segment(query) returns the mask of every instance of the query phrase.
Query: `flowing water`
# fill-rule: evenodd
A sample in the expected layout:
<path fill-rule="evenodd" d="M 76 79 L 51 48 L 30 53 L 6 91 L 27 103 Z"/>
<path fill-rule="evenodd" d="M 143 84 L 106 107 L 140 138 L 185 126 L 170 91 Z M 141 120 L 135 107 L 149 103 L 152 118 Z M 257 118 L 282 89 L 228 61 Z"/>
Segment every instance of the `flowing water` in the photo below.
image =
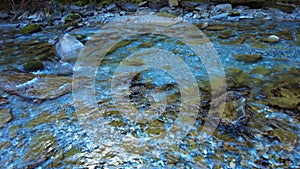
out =
<path fill-rule="evenodd" d="M 203 127 L 209 115 L 212 92 L 209 73 L 202 61 L 189 46 L 173 37 L 149 33 L 129 37 L 119 42 L 103 58 L 96 71 L 94 84 L 96 107 L 79 107 L 73 94 L 76 89 L 73 81 L 85 83 L 85 77 L 73 77 L 71 64 L 58 62 L 52 41 L 64 32 L 50 27 L 43 31 L 32 35 L 21 35 L 16 31 L 12 31 L 15 25 L 0 25 L 1 32 L 0 85 L 0 151 L 1 155 L 0 162 L 2 168 L 91 168 L 95 167 L 104 168 L 273 168 L 300 168 L 300 148 L 298 139 L 300 135 L 300 46 L 300 22 L 259 21 L 245 20 L 238 23 L 214 23 L 202 31 L 208 37 L 218 54 L 226 75 L 226 95 L 225 108 L 214 132 L 203 141 L 200 140 L 204 132 Z M 117 72 L 122 73 L 122 67 L 130 66 L 137 67 L 138 73 L 133 74 L 126 89 L 129 94 L 126 98 L 136 111 L 120 109 L 113 97 L 112 84 Z M 192 121 L 187 120 L 189 128 L 175 120 L 180 117 L 181 105 L 188 103 L 193 106 L 194 97 L 184 97 L 186 92 L 193 91 L 192 83 L 188 85 L 189 89 L 185 89 L 177 77 L 184 78 L 190 75 L 182 69 L 180 63 L 185 63 L 196 81 L 199 102 L 195 103 L 197 110 Z M 101 24 L 94 26 L 79 28 L 69 32 L 84 42 L 101 28 Z M 169 51 L 162 57 L 155 53 L 146 55 L 142 60 L 137 59 L 133 61 L 127 58 L 133 55 L 140 55 L 139 50 L 147 51 L 152 48 Z M 139 69 L 148 61 L 170 58 L 171 65 L 162 65 L 163 69 L 151 68 Z M 33 60 L 41 60 L 45 69 L 35 72 L 24 72 L 24 64 Z M 243 54 L 259 55 L 260 59 L 251 62 L 238 60 L 234 56 Z M 176 140 L 176 132 L 171 131 L 173 125 L 182 126 L 185 135 Z M 280 41 L 275 43 L 262 42 L 264 38 L 275 34 L 280 37 Z M 89 99 L 87 93 L 78 92 L 75 96 Z M 176 70 L 175 76 L 168 74 L 172 69 Z M 146 60 L 148 56 L 156 59 Z M 122 89 L 122 85 L 116 85 Z"/>

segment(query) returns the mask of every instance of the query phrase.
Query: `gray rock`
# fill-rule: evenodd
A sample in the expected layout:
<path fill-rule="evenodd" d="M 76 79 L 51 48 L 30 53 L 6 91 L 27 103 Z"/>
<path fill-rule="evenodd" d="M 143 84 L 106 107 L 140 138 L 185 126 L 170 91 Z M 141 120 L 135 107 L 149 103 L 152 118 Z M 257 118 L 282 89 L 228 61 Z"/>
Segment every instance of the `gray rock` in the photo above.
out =
<path fill-rule="evenodd" d="M 56 45 L 56 51 L 57 55 L 61 58 L 62 61 L 67 62 L 74 62 L 77 58 L 80 52 L 84 46 L 83 44 L 74 37 L 67 34 L 60 38 L 60 39 Z"/>
<path fill-rule="evenodd" d="M 230 4 L 218 4 L 220 5 L 216 5 L 216 7 L 214 9 L 215 11 L 220 12 L 230 12 L 232 9 L 232 5 Z"/>
<path fill-rule="evenodd" d="M 123 3 L 118 4 L 119 8 L 127 12 L 136 12 L 137 10 L 137 6 L 131 3 L 127 2 Z"/>
<path fill-rule="evenodd" d="M 109 4 L 106 8 L 106 9 L 108 12 L 112 12 L 119 11 L 120 10 L 115 3 L 111 3 L 113 4 Z"/>

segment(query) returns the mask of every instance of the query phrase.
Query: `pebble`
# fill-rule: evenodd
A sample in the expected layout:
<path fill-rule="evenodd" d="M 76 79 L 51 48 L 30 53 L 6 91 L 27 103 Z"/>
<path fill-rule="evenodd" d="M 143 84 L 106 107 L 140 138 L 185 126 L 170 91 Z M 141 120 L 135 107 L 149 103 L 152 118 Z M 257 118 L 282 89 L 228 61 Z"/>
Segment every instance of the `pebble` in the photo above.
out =
<path fill-rule="evenodd" d="M 272 35 L 268 36 L 268 37 L 263 39 L 262 41 L 270 43 L 274 43 L 280 41 L 280 38 L 276 35 Z"/>

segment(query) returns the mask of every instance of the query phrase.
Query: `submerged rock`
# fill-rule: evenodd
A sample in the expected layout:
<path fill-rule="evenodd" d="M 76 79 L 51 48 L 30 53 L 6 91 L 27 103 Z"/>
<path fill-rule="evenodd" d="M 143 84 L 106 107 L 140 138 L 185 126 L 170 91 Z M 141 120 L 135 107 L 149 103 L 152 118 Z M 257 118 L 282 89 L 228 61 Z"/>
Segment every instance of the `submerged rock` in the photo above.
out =
<path fill-rule="evenodd" d="M 242 61 L 246 63 L 252 63 L 257 62 L 262 59 L 262 56 L 257 54 L 242 54 L 240 55 L 234 55 L 233 57 L 238 61 Z"/>
<path fill-rule="evenodd" d="M 83 44 L 74 37 L 68 34 L 66 34 L 59 40 L 55 47 L 56 47 L 56 52 L 58 56 L 59 56 L 62 61 L 67 62 L 74 62 L 77 58 L 80 52 L 84 46 Z"/>
<path fill-rule="evenodd" d="M 10 108 L 5 108 L 7 109 L 0 109 L 0 128 L 4 126 L 6 124 L 12 119 L 11 110 Z"/>
<path fill-rule="evenodd" d="M 10 73 L 6 72 L 0 74 L 0 89 L 17 95 L 23 98 L 38 101 L 56 98 L 65 94 L 71 92 L 71 87 L 72 79 L 68 77 L 48 75 L 34 75 L 26 73 Z"/>

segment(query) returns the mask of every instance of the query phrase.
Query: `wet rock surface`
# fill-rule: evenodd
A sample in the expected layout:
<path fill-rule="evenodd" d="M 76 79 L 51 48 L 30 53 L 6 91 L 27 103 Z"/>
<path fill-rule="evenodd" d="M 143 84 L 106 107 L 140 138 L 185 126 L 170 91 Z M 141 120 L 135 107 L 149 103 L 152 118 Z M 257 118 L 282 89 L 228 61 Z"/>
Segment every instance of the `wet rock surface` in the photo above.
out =
<path fill-rule="evenodd" d="M 234 55 L 233 57 L 238 61 L 242 61 L 248 63 L 253 63 L 258 61 L 262 59 L 262 56 L 254 54 L 245 54 L 243 55 Z"/>
<path fill-rule="evenodd" d="M 1 86 L 1 90 L 15 94 L 25 99 L 28 99 L 36 101 L 40 101 L 49 99 L 53 99 L 68 93 L 71 91 L 71 85 L 72 79 L 67 77 L 62 77 L 47 75 L 35 76 L 30 74 L 22 73 L 2 73 L 1 76 L 0 80 Z"/>
<path fill-rule="evenodd" d="M 299 117 L 300 105 L 299 80 L 300 74 L 299 45 L 299 22 L 277 22 L 276 19 L 293 19 L 293 15 L 265 9 L 254 9 L 232 5 L 220 6 L 200 3 L 180 5 L 175 9 L 167 7 L 167 4 L 150 2 L 145 6 L 165 6 L 164 16 L 182 15 L 196 23 L 202 19 L 206 22 L 197 25 L 208 36 L 218 51 L 226 72 L 227 97 L 223 114 L 213 135 L 205 142 L 199 141 L 210 106 L 210 83 L 207 75 L 202 74 L 206 70 L 183 43 L 176 40 L 150 35 L 123 40 L 110 50 L 100 65 L 96 81 L 95 91 L 99 107 L 106 110 L 103 114 L 87 108 L 80 112 L 75 109 L 71 94 L 72 66 L 60 61 L 70 61 L 56 56 L 55 45 L 66 32 L 65 28 L 50 27 L 43 31 L 35 32 L 32 36 L 15 34 L 4 26 L 0 38 L 1 47 L 0 78 L 0 137 L 0 166 L 16 168 L 34 167 L 51 168 L 75 168 L 92 167 L 115 168 L 150 167 L 163 168 L 168 167 L 179 168 L 185 166 L 192 168 L 300 168 L 299 132 L 300 128 Z M 170 80 L 170 77 L 162 72 L 144 71 L 132 80 L 130 88 L 130 100 L 139 110 L 151 112 L 146 116 L 144 113 L 138 123 L 132 122 L 125 113 L 116 108 L 107 95 L 108 82 L 112 75 L 108 69 L 136 50 L 152 47 L 160 47 L 168 50 L 185 60 L 200 79 L 198 84 L 201 92 L 201 105 L 195 126 L 181 142 L 165 149 L 157 156 L 150 153 L 159 152 L 155 148 L 164 146 L 158 140 L 168 132 L 168 127 L 178 116 L 180 101 L 180 90 L 172 80 L 167 84 L 161 85 L 161 79 Z M 101 27 L 93 26 L 92 22 L 107 22 L 118 17 L 121 10 L 132 12 L 132 9 L 123 9 L 118 5 L 111 5 L 103 9 L 84 10 L 97 12 L 93 15 L 86 12 L 80 14 L 82 7 L 72 6 L 64 10 L 81 15 L 80 21 L 84 27 L 75 27 L 67 31 L 83 44 Z M 103 145 L 93 143 L 82 128 L 85 125 L 78 122 L 78 114 L 88 114 L 91 121 L 85 121 L 105 130 Z M 168 105 L 165 112 L 156 115 L 162 108 L 153 106 L 162 96 L 167 96 Z M 123 66 L 144 66 L 144 60 L 127 60 L 119 64 Z M 62 23 L 62 17 L 70 15 L 57 9 L 57 16 L 54 20 L 58 26 Z M 44 67 L 26 69 L 24 65 L 32 61 L 39 61 Z M 132 138 L 119 144 L 120 149 L 115 150 L 111 141 L 119 141 L 127 137 Z M 275 42 L 269 42 L 263 39 L 275 35 L 281 39 Z M 29 19 L 40 23 L 38 14 L 28 15 Z M 133 140 L 145 137 L 145 144 L 137 145 Z M 225 22 L 206 19 L 220 15 Z M 121 138 L 112 138 L 114 132 L 120 133 Z M 186 9 L 197 8 L 190 11 L 179 10 L 180 6 Z M 218 8 L 215 13 L 211 13 L 210 8 Z M 74 18 L 64 18 L 71 23 Z M 104 9 L 109 13 L 101 13 Z M 8 17 L 3 14 L 3 19 Z M 165 70 L 171 69 L 165 66 Z"/>
<path fill-rule="evenodd" d="M 56 51 L 58 56 L 59 56 L 62 61 L 67 62 L 75 62 L 81 50 L 84 46 L 84 45 L 73 36 L 67 34 L 60 38 L 55 47 L 56 47 Z"/>

